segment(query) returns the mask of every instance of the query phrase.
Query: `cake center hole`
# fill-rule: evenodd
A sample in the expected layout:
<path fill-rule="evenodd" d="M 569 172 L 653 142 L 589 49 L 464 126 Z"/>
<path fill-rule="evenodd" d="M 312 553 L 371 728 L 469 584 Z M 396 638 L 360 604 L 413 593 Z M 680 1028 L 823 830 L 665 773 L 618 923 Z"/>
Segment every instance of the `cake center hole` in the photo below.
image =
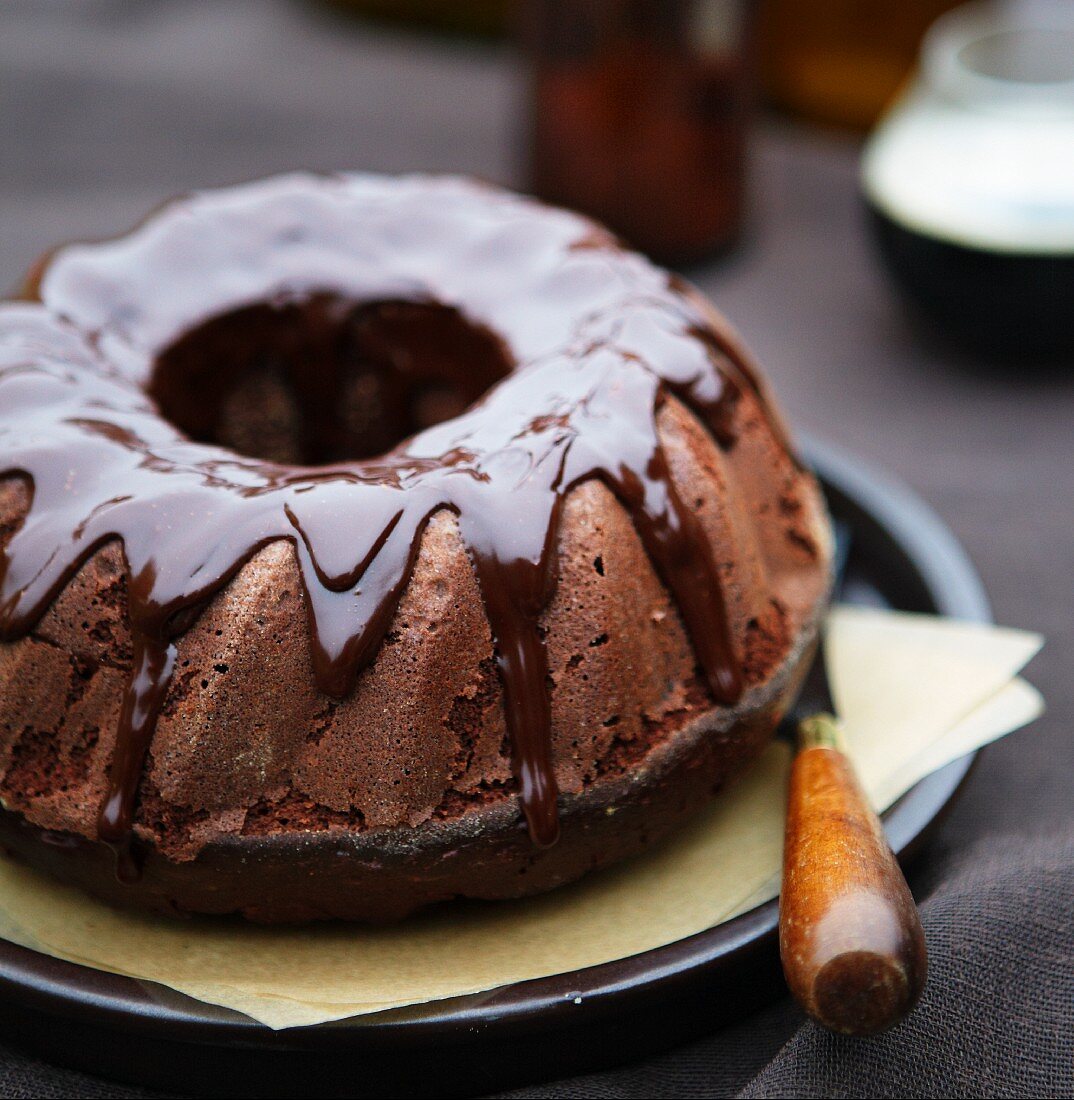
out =
<path fill-rule="evenodd" d="M 213 319 L 186 334 L 159 357 L 148 389 L 164 416 L 194 440 L 222 445 L 248 456 L 289 464 L 314 465 L 368 458 L 385 453 L 415 433 L 460 414 L 511 370 L 509 357 L 501 339 L 449 306 L 391 300 L 358 306 L 323 295 L 299 304 L 250 306 Z"/>

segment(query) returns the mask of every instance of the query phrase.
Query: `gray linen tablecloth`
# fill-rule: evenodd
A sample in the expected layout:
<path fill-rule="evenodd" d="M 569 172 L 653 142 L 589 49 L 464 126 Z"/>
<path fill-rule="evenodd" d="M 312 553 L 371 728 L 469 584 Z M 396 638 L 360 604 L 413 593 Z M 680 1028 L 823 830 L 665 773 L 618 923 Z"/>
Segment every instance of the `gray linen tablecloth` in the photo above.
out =
<path fill-rule="evenodd" d="M 836 441 L 908 481 L 944 515 L 980 566 L 1001 622 L 1045 632 L 1049 644 L 1029 674 L 1049 699 L 1049 715 L 990 751 L 915 878 L 933 962 L 929 989 L 913 1018 L 884 1038 L 860 1043 L 838 1039 L 813 1028 L 787 1001 L 704 1041 L 639 1065 L 514 1093 L 519 1096 L 1074 1096 L 1074 800 L 1071 796 L 1074 701 L 1074 363 L 1043 376 L 1016 369 L 991 373 L 914 329 L 884 282 L 865 239 L 855 187 L 856 147 L 845 140 L 771 125 L 757 144 L 752 232 L 738 255 L 690 273 L 738 325 L 767 368 L 795 424 Z M 47 244 L 121 231 L 166 195 L 194 186 L 223 184 L 295 167 L 459 171 L 518 184 L 515 120 L 519 93 L 509 51 L 497 47 L 431 40 L 350 23 L 292 0 L 142 0 L 10 0 L 0 6 L 0 281 L 9 286 Z M 152 1095 L 45 1065 L 0 1045 L 0 1094 L 15 1097 Z"/>

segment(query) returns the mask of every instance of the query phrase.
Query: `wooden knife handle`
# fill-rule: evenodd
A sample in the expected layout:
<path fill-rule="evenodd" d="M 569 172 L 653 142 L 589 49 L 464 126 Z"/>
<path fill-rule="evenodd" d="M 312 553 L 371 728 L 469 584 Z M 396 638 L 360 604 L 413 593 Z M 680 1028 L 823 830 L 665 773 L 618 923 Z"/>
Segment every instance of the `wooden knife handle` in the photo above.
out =
<path fill-rule="evenodd" d="M 783 884 L 780 902 L 780 949 L 785 977 L 794 996 L 810 1016 L 829 1030 L 863 1036 L 881 1031 L 901 1020 L 917 1002 L 925 983 L 927 964 L 924 936 L 916 906 L 893 853 L 843 750 L 839 722 L 828 714 L 804 719 L 799 728 L 799 748 L 791 772 L 785 839 Z"/>

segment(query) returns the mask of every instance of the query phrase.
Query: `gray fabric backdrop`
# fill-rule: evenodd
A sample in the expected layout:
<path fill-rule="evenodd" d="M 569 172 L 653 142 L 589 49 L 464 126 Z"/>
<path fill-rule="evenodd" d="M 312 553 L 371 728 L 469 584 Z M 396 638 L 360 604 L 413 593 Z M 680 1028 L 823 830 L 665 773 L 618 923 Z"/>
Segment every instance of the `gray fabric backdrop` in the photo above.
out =
<path fill-rule="evenodd" d="M 910 1021 L 881 1040 L 851 1043 L 818 1032 L 786 1001 L 712 1038 L 641 1065 L 516 1093 L 520 1096 L 1074 1096 L 1074 806 L 1071 798 L 1074 625 L 1074 364 L 1041 377 L 1019 370 L 987 373 L 911 325 L 879 273 L 864 236 L 855 186 L 856 147 L 846 140 L 772 123 L 756 148 L 752 231 L 744 248 L 728 261 L 690 272 L 736 323 L 767 367 L 794 423 L 843 444 L 908 481 L 945 516 L 981 568 L 1001 622 L 1044 631 L 1049 644 L 1029 672 L 1049 700 L 1046 718 L 989 752 L 915 878 L 929 940 L 933 971 L 924 1003 Z M 294 167 L 461 171 L 517 184 L 516 81 L 509 53 L 497 47 L 443 42 L 346 23 L 294 0 L 10 0 L 0 6 L 0 285 L 12 285 L 39 251 L 53 242 L 120 231 L 168 194 L 193 186 L 228 183 Z M 147 1095 L 56 1069 L 0 1046 L 0 1093 L 9 1097 Z"/>

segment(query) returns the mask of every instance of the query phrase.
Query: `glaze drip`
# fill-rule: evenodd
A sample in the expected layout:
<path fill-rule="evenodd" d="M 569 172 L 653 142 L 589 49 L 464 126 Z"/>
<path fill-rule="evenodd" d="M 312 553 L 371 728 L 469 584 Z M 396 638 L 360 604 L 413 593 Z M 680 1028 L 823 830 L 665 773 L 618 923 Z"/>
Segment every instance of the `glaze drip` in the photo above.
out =
<path fill-rule="evenodd" d="M 558 829 L 547 664 L 539 618 L 554 590 L 559 519 L 566 494 L 585 480 L 599 478 L 621 500 L 681 614 L 714 700 L 733 704 L 743 688 L 716 561 L 698 518 L 676 490 L 656 427 L 660 406 L 672 395 L 693 410 L 723 447 L 733 446 L 733 411 L 744 390 L 765 401 L 735 344 L 690 292 L 583 220 L 500 192 L 453 180 L 285 177 L 175 203 L 125 239 L 60 251 L 34 288 L 41 303 L 0 306 L 0 475 L 25 475 L 33 485 L 29 512 L 0 557 L 0 635 L 10 640 L 28 633 L 86 560 L 104 544 L 118 539 L 125 553 L 134 657 L 99 825 L 99 837 L 117 849 L 121 877 L 137 873 L 130 847 L 140 781 L 175 661 L 175 638 L 260 548 L 284 538 L 294 545 L 309 615 L 316 682 L 329 696 L 345 696 L 375 656 L 411 575 L 429 518 L 443 508 L 454 513 L 478 580 L 495 646 L 520 802 L 534 843 L 554 844 Z M 257 459 L 190 438 L 165 419 L 148 393 L 157 364 L 197 327 L 239 309 L 286 312 L 315 334 L 365 314 L 377 302 L 414 303 L 453 311 L 502 342 L 510 373 L 472 407 L 372 458 L 307 466 Z"/>

